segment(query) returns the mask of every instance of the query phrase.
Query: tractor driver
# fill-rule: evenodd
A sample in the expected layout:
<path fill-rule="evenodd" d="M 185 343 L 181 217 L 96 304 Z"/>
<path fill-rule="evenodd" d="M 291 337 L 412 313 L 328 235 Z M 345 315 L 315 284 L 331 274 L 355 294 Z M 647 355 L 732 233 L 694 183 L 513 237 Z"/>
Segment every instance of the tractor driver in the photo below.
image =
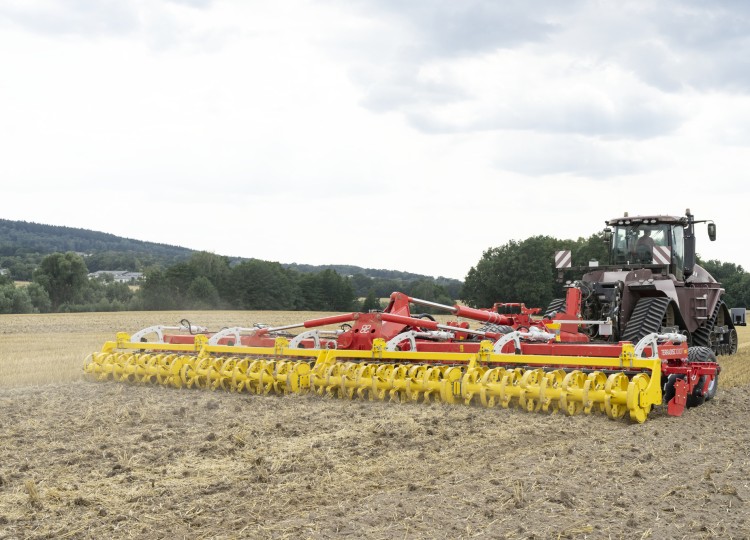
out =
<path fill-rule="evenodd" d="M 636 246 L 636 250 L 640 246 L 646 246 L 650 251 L 654 247 L 655 243 L 653 238 L 651 236 L 651 231 L 650 227 L 643 230 L 643 234 L 637 241 Z"/>
<path fill-rule="evenodd" d="M 654 240 L 651 236 L 651 228 L 643 228 L 643 235 L 638 238 L 635 247 L 635 255 L 638 261 L 643 262 L 651 262 L 653 258 L 653 249 L 655 244 Z"/>

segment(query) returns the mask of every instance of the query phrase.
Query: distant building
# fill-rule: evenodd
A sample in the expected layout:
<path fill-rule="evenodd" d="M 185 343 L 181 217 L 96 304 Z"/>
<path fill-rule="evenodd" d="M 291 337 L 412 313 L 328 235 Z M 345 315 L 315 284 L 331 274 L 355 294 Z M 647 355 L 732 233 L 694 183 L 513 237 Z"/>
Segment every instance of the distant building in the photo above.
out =
<path fill-rule="evenodd" d="M 131 283 L 136 282 L 142 279 L 144 273 L 125 271 L 115 271 L 102 270 L 88 274 L 88 279 L 94 279 L 101 278 L 110 274 L 115 282 L 126 283 Z"/>

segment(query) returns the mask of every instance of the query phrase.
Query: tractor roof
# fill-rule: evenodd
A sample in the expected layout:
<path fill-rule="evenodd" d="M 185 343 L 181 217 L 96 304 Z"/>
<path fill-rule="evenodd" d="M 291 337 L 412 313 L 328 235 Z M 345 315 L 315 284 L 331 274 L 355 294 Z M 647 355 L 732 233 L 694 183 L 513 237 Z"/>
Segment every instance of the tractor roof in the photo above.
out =
<path fill-rule="evenodd" d="M 667 216 L 663 215 L 645 216 L 625 216 L 607 220 L 607 225 L 611 226 L 620 225 L 643 224 L 647 223 L 652 224 L 662 223 L 671 224 L 683 223 L 685 219 L 684 217 Z"/>

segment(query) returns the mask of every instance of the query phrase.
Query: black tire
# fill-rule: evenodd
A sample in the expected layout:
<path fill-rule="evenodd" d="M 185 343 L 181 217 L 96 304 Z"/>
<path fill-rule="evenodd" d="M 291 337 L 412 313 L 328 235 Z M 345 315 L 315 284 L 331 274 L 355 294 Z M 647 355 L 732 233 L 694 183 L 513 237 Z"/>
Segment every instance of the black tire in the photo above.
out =
<path fill-rule="evenodd" d="M 737 353 L 738 347 L 738 338 L 737 333 L 735 328 L 731 328 L 729 332 L 728 341 L 728 354 L 732 355 Z"/>
<path fill-rule="evenodd" d="M 716 396 L 718 389 L 718 383 L 719 373 L 717 372 L 713 380 L 709 384 L 709 386 L 706 392 L 706 401 L 710 401 Z"/>
<path fill-rule="evenodd" d="M 484 332 L 489 332 L 501 334 L 506 334 L 510 333 L 514 331 L 513 327 L 506 325 L 499 325 L 490 323 L 486 323 L 486 324 L 477 329 Z"/>
<path fill-rule="evenodd" d="M 705 391 L 703 389 L 706 383 L 706 375 L 702 376 L 692 392 L 688 397 L 687 406 L 690 407 L 701 405 L 705 401 L 713 399 L 716 395 L 718 390 L 718 372 L 709 384 Z M 697 362 L 708 362 L 717 363 L 716 355 L 710 347 L 690 347 L 688 350 L 688 363 Z"/>
<path fill-rule="evenodd" d="M 706 397 L 703 392 L 702 389 L 705 384 L 705 376 L 701 376 L 698 383 L 694 388 L 692 393 L 688 394 L 687 398 L 686 407 L 689 408 L 696 407 L 705 403 Z"/>

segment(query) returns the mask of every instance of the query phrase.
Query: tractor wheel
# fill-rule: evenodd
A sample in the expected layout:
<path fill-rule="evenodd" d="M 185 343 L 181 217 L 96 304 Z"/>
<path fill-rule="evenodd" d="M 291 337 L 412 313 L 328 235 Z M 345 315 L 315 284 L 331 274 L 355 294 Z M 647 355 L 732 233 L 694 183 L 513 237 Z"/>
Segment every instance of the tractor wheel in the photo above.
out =
<path fill-rule="evenodd" d="M 738 347 L 738 338 L 736 330 L 737 329 L 731 328 L 729 332 L 728 339 L 728 354 L 732 355 L 737 353 Z"/>
<path fill-rule="evenodd" d="M 687 406 L 692 407 L 700 405 L 704 403 L 704 401 L 713 399 L 718 391 L 718 373 L 709 384 L 705 391 L 702 390 L 705 385 L 706 375 L 702 376 L 692 392 L 688 397 Z M 688 362 L 708 362 L 717 363 L 716 356 L 712 349 L 708 347 L 690 347 L 688 350 Z"/>

